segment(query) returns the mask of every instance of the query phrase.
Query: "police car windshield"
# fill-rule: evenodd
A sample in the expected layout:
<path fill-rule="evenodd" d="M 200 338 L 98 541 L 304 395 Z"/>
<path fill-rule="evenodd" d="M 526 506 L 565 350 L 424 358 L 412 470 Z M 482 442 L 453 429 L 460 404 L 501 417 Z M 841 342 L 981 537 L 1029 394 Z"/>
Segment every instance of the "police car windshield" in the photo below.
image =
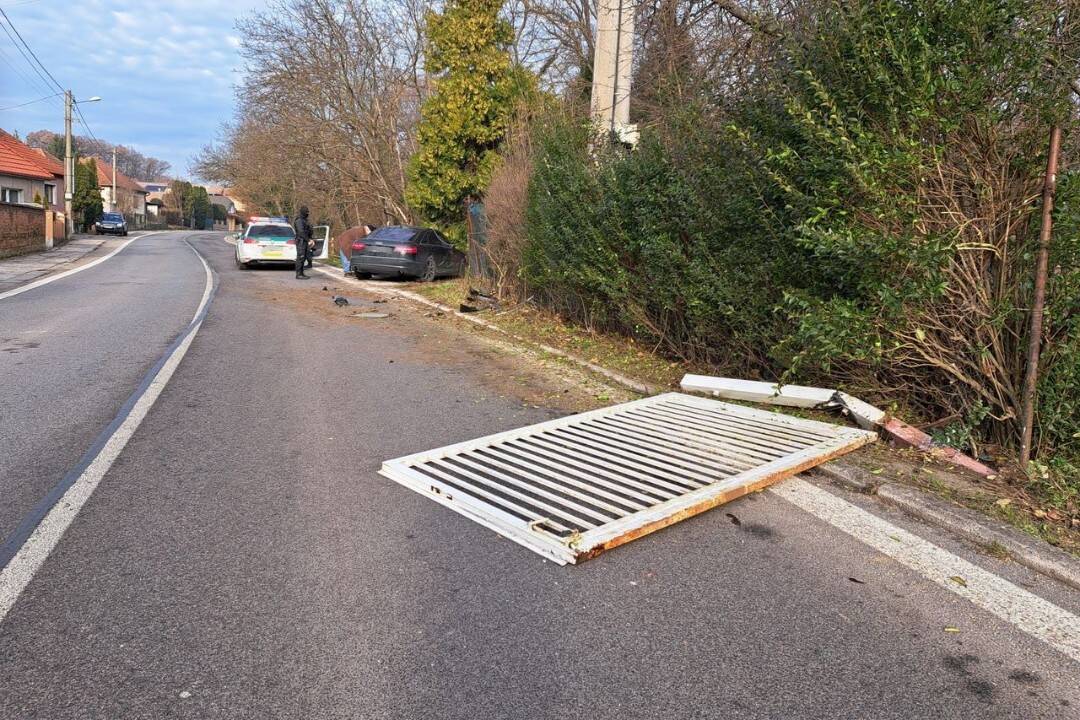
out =
<path fill-rule="evenodd" d="M 268 225 L 254 225 L 249 228 L 248 233 L 248 237 L 283 237 L 290 238 L 294 237 L 294 230 L 289 225 L 266 224 Z"/>

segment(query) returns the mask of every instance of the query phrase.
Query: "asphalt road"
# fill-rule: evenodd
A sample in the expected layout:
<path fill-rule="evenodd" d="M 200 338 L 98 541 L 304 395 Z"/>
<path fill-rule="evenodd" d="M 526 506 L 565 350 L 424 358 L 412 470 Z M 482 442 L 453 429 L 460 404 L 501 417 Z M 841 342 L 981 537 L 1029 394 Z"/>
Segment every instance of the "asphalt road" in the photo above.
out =
<path fill-rule="evenodd" d="M 0 627 L 0 718 L 1080 718 L 1080 664 L 769 492 L 752 496 L 573 567 L 559 567 L 375 473 L 383 460 L 554 416 L 496 390 L 478 366 L 428 347 L 438 330 L 417 315 L 384 322 L 350 320 L 328 313 L 320 279 L 301 286 L 289 272 L 237 270 L 220 235 L 188 235 L 221 279 L 205 323 L 157 403 Z M 18 354 L 17 383 L 4 383 L 4 407 L 33 392 L 84 393 L 65 413 L 49 409 L 56 401 L 23 401 L 0 425 L 3 447 L 0 516 L 5 528 L 78 456 L 154 358 L 192 313 L 202 289 L 201 267 L 177 233 L 141 240 L 101 267 L 24 294 L 52 311 L 28 316 L 0 303 L 2 337 L 47 325 L 67 308 L 80 314 L 53 351 L 51 332 Z M 1080 599 L 1047 581 L 937 536 L 930 539 L 1076 613 Z M 891 521 L 930 534 L 876 508 Z"/>
<path fill-rule="evenodd" d="M 7 537 L 26 513 L 77 460 L 118 410 L 175 335 L 189 323 L 203 291 L 204 271 L 196 254 L 174 234 L 143 237 L 107 262 L 64 279 L 0 301 L 0 377 L 6 380 L 0 384 L 0 434 L 4 450 L 0 455 L 0 538 Z"/>

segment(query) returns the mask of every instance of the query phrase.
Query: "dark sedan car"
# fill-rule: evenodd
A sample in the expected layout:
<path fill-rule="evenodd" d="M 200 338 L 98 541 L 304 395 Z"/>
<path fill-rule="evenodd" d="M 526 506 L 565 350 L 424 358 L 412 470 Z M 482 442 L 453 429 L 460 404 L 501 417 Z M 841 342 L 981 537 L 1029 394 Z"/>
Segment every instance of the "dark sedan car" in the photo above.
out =
<path fill-rule="evenodd" d="M 397 226 L 385 226 L 377 229 L 361 240 L 353 242 L 351 250 L 351 268 L 359 279 L 377 275 L 413 276 L 428 282 L 438 277 L 461 276 L 466 266 L 466 256 L 451 245 L 435 230 L 415 227 Z"/>
<path fill-rule="evenodd" d="M 121 213 L 104 213 L 101 218 L 95 224 L 95 230 L 98 235 L 106 233 L 126 236 L 128 232 L 125 219 Z"/>

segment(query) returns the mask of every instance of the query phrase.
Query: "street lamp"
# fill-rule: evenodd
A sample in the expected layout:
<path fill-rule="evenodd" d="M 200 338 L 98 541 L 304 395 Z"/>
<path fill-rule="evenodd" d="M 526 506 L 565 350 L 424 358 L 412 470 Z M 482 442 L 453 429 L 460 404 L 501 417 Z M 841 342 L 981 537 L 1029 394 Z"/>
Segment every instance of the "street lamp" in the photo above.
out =
<path fill-rule="evenodd" d="M 72 151 L 72 111 L 74 105 L 101 101 L 100 96 L 93 96 L 83 101 L 76 101 L 71 91 L 67 90 L 64 94 L 65 98 L 65 200 L 66 234 L 69 241 L 74 232 L 73 211 L 73 194 L 75 181 L 74 162 Z"/>

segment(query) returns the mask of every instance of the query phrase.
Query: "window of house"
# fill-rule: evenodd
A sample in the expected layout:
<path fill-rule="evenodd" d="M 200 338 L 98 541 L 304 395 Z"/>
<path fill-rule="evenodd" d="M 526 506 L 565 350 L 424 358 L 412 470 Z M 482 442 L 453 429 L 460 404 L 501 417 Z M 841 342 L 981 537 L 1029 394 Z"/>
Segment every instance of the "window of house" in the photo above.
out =
<path fill-rule="evenodd" d="M 4 187 L 0 189 L 0 201 L 10 203 L 21 203 L 22 189 Z"/>
<path fill-rule="evenodd" d="M 44 185 L 45 193 L 45 203 L 48 205 L 52 205 L 56 203 L 56 185 L 46 184 Z"/>

